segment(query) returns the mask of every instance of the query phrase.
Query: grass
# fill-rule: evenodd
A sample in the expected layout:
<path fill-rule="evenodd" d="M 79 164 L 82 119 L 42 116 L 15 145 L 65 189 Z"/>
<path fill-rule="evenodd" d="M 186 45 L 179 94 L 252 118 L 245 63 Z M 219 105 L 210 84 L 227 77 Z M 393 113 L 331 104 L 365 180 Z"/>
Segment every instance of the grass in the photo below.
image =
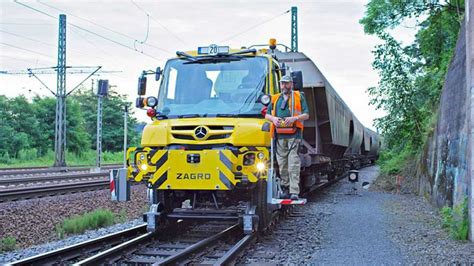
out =
<path fill-rule="evenodd" d="M 35 149 L 30 150 L 21 150 L 19 153 L 18 158 L 10 158 L 0 157 L 0 168 L 13 167 L 23 167 L 46 166 L 52 166 L 54 162 L 55 156 L 54 152 L 50 151 L 43 156 L 36 156 L 37 153 Z M 79 155 L 69 152 L 66 153 L 66 161 L 68 166 L 83 165 L 89 165 L 91 166 L 96 164 L 96 153 L 94 150 L 90 150 Z M 123 152 L 110 152 L 104 151 L 102 163 L 107 164 L 117 163 L 118 164 L 123 162 Z"/>
<path fill-rule="evenodd" d="M 402 150 L 402 151 L 397 153 L 389 151 L 384 151 L 380 154 L 380 158 L 377 162 L 380 166 L 381 173 L 385 175 L 392 175 L 399 174 L 403 169 L 405 167 L 408 160 L 414 156 L 408 147 Z"/>
<path fill-rule="evenodd" d="M 1 239 L 0 240 L 0 251 L 12 251 L 16 249 L 16 240 L 14 237 L 8 236 L 9 237 L 5 237 Z"/>
<path fill-rule="evenodd" d="M 109 210 L 102 209 L 98 209 L 91 212 L 85 213 L 81 215 L 77 215 L 66 219 L 61 223 L 56 226 L 56 231 L 61 239 L 67 235 L 78 234 L 84 233 L 87 230 L 91 230 L 109 226 L 117 222 L 124 222 L 126 219 L 126 214 L 125 210 L 122 210 L 119 215 L 115 215 L 114 213 Z"/>
<path fill-rule="evenodd" d="M 441 215 L 443 219 L 443 227 L 447 229 L 453 239 L 460 240 L 467 240 L 468 236 L 469 229 L 468 208 L 468 201 L 466 197 L 461 204 L 453 207 L 454 208 L 448 207 L 443 207 L 441 210 Z"/>

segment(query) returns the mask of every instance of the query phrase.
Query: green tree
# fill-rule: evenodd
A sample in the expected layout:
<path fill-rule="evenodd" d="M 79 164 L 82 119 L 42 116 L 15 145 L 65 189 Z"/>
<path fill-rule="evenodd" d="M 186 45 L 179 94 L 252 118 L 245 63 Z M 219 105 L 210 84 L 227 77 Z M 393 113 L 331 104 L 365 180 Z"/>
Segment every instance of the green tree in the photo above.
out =
<path fill-rule="evenodd" d="M 12 149 L 11 137 L 14 135 L 14 129 L 12 123 L 9 99 L 5 95 L 0 95 L 0 142 L 3 145 L 0 145 L 0 158 L 9 159 Z"/>
<path fill-rule="evenodd" d="M 86 128 L 86 121 L 83 116 L 80 104 L 77 100 L 73 98 L 67 99 L 66 112 L 67 112 L 66 123 L 67 130 L 66 131 L 67 150 L 71 151 L 77 154 L 81 154 L 89 149 L 88 148 L 91 144 L 90 136 Z"/>
<path fill-rule="evenodd" d="M 14 134 L 10 135 L 10 139 L 11 147 L 10 153 L 13 157 L 17 157 L 19 152 L 22 150 L 26 150 L 30 148 L 35 146 L 35 144 L 39 142 L 41 133 L 37 130 L 38 126 L 38 121 L 36 120 L 33 107 L 24 96 L 19 96 L 9 100 L 9 111 L 11 125 L 13 129 Z"/>
<path fill-rule="evenodd" d="M 428 1 L 372 0 L 368 3 L 365 17 L 359 21 L 364 27 L 366 33 L 378 36 L 384 43 L 375 47 L 373 67 L 378 71 L 381 78 L 377 87 L 368 88 L 368 92 L 371 96 L 371 102 L 376 108 L 385 110 L 388 114 L 376 121 L 376 126 L 383 134 L 389 149 L 396 151 L 408 148 L 415 152 L 423 145 L 423 137 L 428 130 L 431 117 L 436 110 L 445 75 L 451 59 L 458 35 L 460 22 L 463 12 L 464 0 L 455 0 L 443 2 L 437 1 Z M 408 46 L 404 47 L 389 34 L 390 30 L 398 26 L 408 19 L 416 20 L 418 30 L 414 43 Z"/>
<path fill-rule="evenodd" d="M 123 113 L 125 105 L 131 106 L 131 103 L 126 101 L 126 96 L 122 95 L 111 89 L 109 91 L 109 95 L 103 99 L 103 111 L 102 146 L 104 151 L 123 151 L 123 139 L 124 135 L 123 126 Z M 80 103 L 82 113 L 85 119 L 85 126 L 89 136 L 90 136 L 91 149 L 96 149 L 97 116 L 97 97 L 92 92 L 83 90 L 72 96 L 76 101 Z M 128 141 L 129 145 L 137 144 L 140 137 L 138 132 L 135 129 L 137 125 L 137 120 L 133 116 L 133 109 L 129 108 L 128 123 Z"/>
<path fill-rule="evenodd" d="M 51 97 L 47 97 L 43 98 L 37 96 L 33 100 L 34 111 L 36 119 L 38 122 L 38 126 L 37 130 L 41 133 L 41 141 L 35 145 L 38 150 L 39 156 L 45 155 L 49 151 L 54 149 L 55 125 L 55 115 L 56 99 Z"/>

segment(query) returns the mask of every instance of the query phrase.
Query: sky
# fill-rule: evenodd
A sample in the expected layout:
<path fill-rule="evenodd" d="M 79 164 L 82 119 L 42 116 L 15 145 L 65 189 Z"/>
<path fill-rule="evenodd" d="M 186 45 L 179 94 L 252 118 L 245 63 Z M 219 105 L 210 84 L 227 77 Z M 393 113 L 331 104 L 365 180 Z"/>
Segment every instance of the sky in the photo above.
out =
<path fill-rule="evenodd" d="M 67 14 L 67 66 L 102 66 L 102 70 L 111 72 L 93 76 L 92 79 L 108 79 L 110 84 L 120 93 L 128 95 L 129 101 L 135 101 L 137 80 L 142 70 L 154 69 L 165 64 L 166 60 L 174 56 L 176 51 L 194 50 L 198 47 L 211 44 L 226 45 L 237 48 L 254 44 L 266 44 L 270 38 L 275 38 L 277 42 L 291 46 L 291 14 L 285 12 L 293 6 L 298 6 L 298 49 L 312 59 L 353 112 L 365 126 L 374 129 L 373 122 L 375 118 L 383 116 L 383 112 L 370 105 L 366 89 L 377 85 L 379 78 L 377 72 L 372 67 L 373 56 L 371 52 L 379 41 L 376 37 L 363 34 L 363 27 L 357 22 L 364 16 L 366 0 L 280 1 L 162 1 L 140 0 L 90 1 L 85 0 L 63 1 L 38 0 L 34 1 L 20 0 L 16 1 L 0 0 L 0 70 L 13 71 L 55 66 L 57 62 L 58 15 Z M 10 97 L 22 94 L 28 97 L 36 95 L 52 95 L 36 79 L 27 75 L 12 75 L 0 74 L 0 94 Z M 67 91 L 71 90 L 88 75 L 82 74 L 67 75 Z M 38 75 L 48 87 L 55 91 L 56 75 Z M 146 95 L 157 95 L 158 83 L 149 78 Z M 139 120 L 148 121 L 144 111 L 137 110 L 136 115 Z M 86 89 L 91 88 L 92 82 L 90 78 L 84 84 Z"/>

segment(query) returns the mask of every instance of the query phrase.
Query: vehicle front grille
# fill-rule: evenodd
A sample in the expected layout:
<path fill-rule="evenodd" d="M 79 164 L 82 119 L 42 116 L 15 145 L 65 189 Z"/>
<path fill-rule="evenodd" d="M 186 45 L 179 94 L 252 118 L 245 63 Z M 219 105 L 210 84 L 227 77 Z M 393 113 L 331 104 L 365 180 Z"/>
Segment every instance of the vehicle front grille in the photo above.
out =
<path fill-rule="evenodd" d="M 207 135 L 209 135 L 205 140 L 216 140 L 229 138 L 232 134 L 234 126 L 221 125 L 205 125 L 208 129 Z M 172 126 L 171 134 L 175 139 L 188 140 L 196 140 L 194 137 L 194 132 L 196 128 L 203 125 L 180 125 L 176 126 Z"/>

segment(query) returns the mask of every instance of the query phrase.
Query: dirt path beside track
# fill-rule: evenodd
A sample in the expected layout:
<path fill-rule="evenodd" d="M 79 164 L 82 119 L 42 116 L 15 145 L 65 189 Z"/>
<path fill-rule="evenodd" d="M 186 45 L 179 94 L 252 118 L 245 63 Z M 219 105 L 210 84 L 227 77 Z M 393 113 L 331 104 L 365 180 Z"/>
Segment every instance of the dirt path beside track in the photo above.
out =
<path fill-rule="evenodd" d="M 354 192 L 352 183 L 345 179 L 311 198 L 306 206 L 297 208 L 297 214 L 279 223 L 272 234 L 262 238 L 247 250 L 238 263 L 302 264 L 331 265 L 387 265 L 458 263 L 465 264 L 474 263 L 474 244 L 452 240 L 445 230 L 441 228 L 441 220 L 435 209 L 421 197 L 413 195 L 401 195 L 369 190 L 360 186 L 364 182 L 372 183 L 380 172 L 377 166 L 361 169 L 359 182 Z"/>

